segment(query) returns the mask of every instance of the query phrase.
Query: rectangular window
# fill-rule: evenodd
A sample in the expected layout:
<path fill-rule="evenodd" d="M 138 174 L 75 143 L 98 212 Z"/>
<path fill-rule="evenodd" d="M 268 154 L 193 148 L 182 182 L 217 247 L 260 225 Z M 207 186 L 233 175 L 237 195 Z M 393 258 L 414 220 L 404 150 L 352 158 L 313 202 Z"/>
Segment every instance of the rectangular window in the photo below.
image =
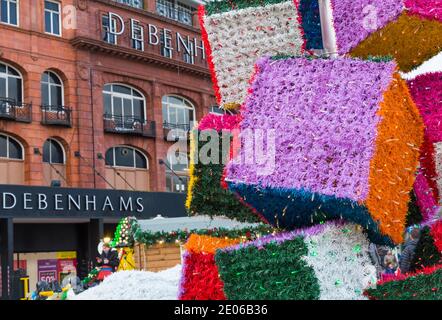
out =
<path fill-rule="evenodd" d="M 103 40 L 108 43 L 116 45 L 117 43 L 117 37 L 116 35 L 111 33 L 110 31 L 111 29 L 110 20 L 108 15 L 103 15 L 102 20 Z M 114 18 L 114 20 L 112 20 L 112 29 L 116 31 L 117 26 L 117 22 Z"/>
<path fill-rule="evenodd" d="M 19 0 L 0 0 L 1 1 L 0 6 L 0 21 L 3 23 L 18 26 L 19 14 Z"/>
<path fill-rule="evenodd" d="M 45 0 L 44 16 L 45 18 L 45 32 L 51 34 L 59 36 L 61 35 L 61 7 L 59 2 L 56 2 Z"/>
<path fill-rule="evenodd" d="M 142 9 L 143 9 L 143 0 L 113 0 L 116 2 L 124 4 L 135 8 Z"/>
<path fill-rule="evenodd" d="M 185 48 L 184 50 L 183 57 L 184 62 L 191 64 L 194 64 L 195 62 L 194 53 L 193 44 L 191 41 L 189 44 L 190 49 L 190 53 L 187 52 Z"/>
<path fill-rule="evenodd" d="M 174 1 L 168 0 L 157 0 L 156 4 L 157 12 L 159 15 L 175 20 L 177 19 L 176 15 L 176 11 L 174 7 Z"/>
<path fill-rule="evenodd" d="M 164 31 L 162 31 L 160 36 L 161 48 L 161 52 L 163 56 L 168 58 L 172 58 L 172 48 L 171 50 L 172 40 L 169 38 L 165 39 Z"/>
<path fill-rule="evenodd" d="M 138 21 L 133 21 L 132 26 L 132 40 L 131 38 L 132 48 L 133 48 L 137 50 L 144 51 L 144 32 L 143 28 Z"/>
<path fill-rule="evenodd" d="M 182 23 L 188 25 L 192 26 L 192 16 L 194 9 L 191 7 L 182 3 L 178 2 L 177 5 L 177 20 Z"/>

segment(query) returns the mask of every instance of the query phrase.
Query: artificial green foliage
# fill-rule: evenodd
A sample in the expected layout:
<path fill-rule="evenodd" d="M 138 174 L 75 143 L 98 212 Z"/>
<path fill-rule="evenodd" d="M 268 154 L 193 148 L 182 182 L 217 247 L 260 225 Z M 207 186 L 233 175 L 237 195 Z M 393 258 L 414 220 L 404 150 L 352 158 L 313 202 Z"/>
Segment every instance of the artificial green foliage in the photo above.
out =
<path fill-rule="evenodd" d="M 402 280 L 394 281 L 390 281 L 382 284 L 378 284 L 376 288 L 370 288 L 366 290 L 364 294 L 368 296 L 370 299 L 377 300 L 442 300 L 442 269 L 439 269 L 430 274 L 418 274 Z"/>
<path fill-rule="evenodd" d="M 110 244 L 112 248 L 113 247 L 118 247 L 125 246 L 132 247 L 134 243 L 133 234 L 131 231 L 132 222 L 135 218 L 130 217 L 126 217 L 126 218 L 121 219 L 118 225 L 114 234 L 114 237 Z"/>
<path fill-rule="evenodd" d="M 440 253 L 435 245 L 434 240 L 430 233 L 430 227 L 424 227 L 421 231 L 421 235 L 418 242 L 412 262 L 410 267 L 411 271 L 416 271 L 421 269 L 425 267 L 433 266 L 442 263 L 442 257 Z"/>
<path fill-rule="evenodd" d="M 410 200 L 408 204 L 408 209 L 406 221 L 406 225 L 407 227 L 419 224 L 423 221 L 423 218 L 417 203 L 416 197 L 414 191 L 410 191 Z"/>
<path fill-rule="evenodd" d="M 224 290 L 226 297 L 230 300 L 306 300 L 320 299 L 320 287 L 314 271 L 302 258 L 308 253 L 308 249 L 301 236 L 279 244 L 272 242 L 262 247 L 250 246 L 231 251 L 224 251 L 218 250 L 215 257 L 216 264 L 221 278 L 224 283 Z"/>
<path fill-rule="evenodd" d="M 208 16 L 209 15 L 223 13 L 235 10 L 247 8 L 252 7 L 258 7 L 287 2 L 287 0 L 224 0 L 220 1 L 216 1 L 208 2 L 205 7 Z"/>
<path fill-rule="evenodd" d="M 192 198 L 188 211 L 189 215 L 223 216 L 243 222 L 248 222 L 252 223 L 261 221 L 257 215 L 248 207 L 242 204 L 234 194 L 221 186 L 221 181 L 223 176 L 224 164 L 227 163 L 228 151 L 223 151 L 223 139 L 231 139 L 231 136 L 226 134 L 219 134 L 219 164 L 214 163 L 204 164 L 200 161 L 192 165 L 194 166 L 192 175 L 196 178 L 192 188 Z M 200 143 L 198 146 L 198 154 L 200 154 L 201 148 L 207 143 Z"/>
<path fill-rule="evenodd" d="M 177 230 L 169 232 L 158 232 L 142 231 L 137 222 L 135 220 L 132 224 L 133 237 L 136 242 L 148 245 L 153 245 L 159 242 L 168 243 L 174 243 L 178 242 L 183 243 L 187 241 L 191 234 L 206 235 L 220 238 L 227 237 L 232 239 L 236 238 L 245 237 L 249 240 L 254 240 L 259 236 L 263 236 L 278 231 L 269 225 L 260 225 L 254 228 L 247 228 L 234 230 L 230 230 L 222 228 L 217 229 L 185 230 Z"/>
<path fill-rule="evenodd" d="M 97 268 L 92 269 L 89 273 L 87 277 L 82 280 L 82 282 L 85 286 L 86 285 L 94 281 L 97 277 L 100 271 L 100 269 L 96 267 Z"/>

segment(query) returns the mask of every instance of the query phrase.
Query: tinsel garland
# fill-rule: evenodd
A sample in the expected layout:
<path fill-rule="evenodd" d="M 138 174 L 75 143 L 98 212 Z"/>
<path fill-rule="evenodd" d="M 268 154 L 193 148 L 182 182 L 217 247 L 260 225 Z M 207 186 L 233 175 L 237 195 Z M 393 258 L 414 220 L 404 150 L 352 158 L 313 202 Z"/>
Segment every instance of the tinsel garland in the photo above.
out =
<path fill-rule="evenodd" d="M 217 251 L 215 259 L 222 280 L 224 284 L 224 291 L 227 298 L 235 300 L 264 299 L 302 300 L 307 299 L 363 299 L 362 291 L 368 284 L 376 282 L 376 273 L 368 255 L 368 242 L 356 225 L 340 223 L 328 223 L 310 228 L 264 237 L 251 242 L 247 242 Z"/>
<path fill-rule="evenodd" d="M 438 53 L 442 50 L 442 22 L 435 20 L 429 20 L 417 15 L 413 15 L 404 11 L 397 19 L 391 22 L 381 29 L 373 33 L 350 52 L 350 56 L 364 58 L 370 55 L 390 55 L 395 58 L 401 71 L 408 72 L 415 68 Z"/>
<path fill-rule="evenodd" d="M 274 130 L 276 151 L 272 173 L 262 174 L 265 168 L 273 159 L 262 165 L 251 164 L 243 148 L 237 158 L 228 165 L 226 177 L 229 187 L 259 212 L 270 222 L 284 228 L 315 224 L 316 216 L 322 215 L 321 220 L 334 219 L 339 216 L 361 224 L 368 229 L 371 240 L 382 239 L 383 243 L 402 242 L 410 190 L 414 181 L 414 173 L 417 167 L 419 148 L 423 139 L 423 128 L 422 121 L 404 82 L 395 72 L 396 63 L 354 60 L 347 58 L 331 59 L 281 58 L 275 59 L 263 58 L 257 62 L 257 73 L 250 89 L 250 94 L 241 111 L 242 118 L 241 130 Z M 340 106 L 341 110 L 337 111 L 335 106 Z M 255 195 L 260 192 L 260 199 Z M 247 143 L 242 139 L 243 146 Z"/>
<path fill-rule="evenodd" d="M 420 165 L 420 173 L 416 180 L 415 187 L 417 197 L 420 208 L 426 217 L 425 221 L 430 221 L 439 209 L 438 204 L 440 197 L 442 182 L 442 170 L 440 141 L 442 141 L 442 72 L 423 74 L 408 82 L 411 94 L 422 116 L 425 126 L 425 141 L 421 148 Z"/>
<path fill-rule="evenodd" d="M 86 285 L 92 282 L 97 278 L 100 271 L 100 269 L 96 267 L 97 268 L 92 269 L 87 276 L 87 277 L 82 280 L 82 282 L 85 286 Z"/>
<path fill-rule="evenodd" d="M 179 300 L 225 300 L 225 296 L 223 290 L 223 284 L 219 277 L 217 267 L 215 264 L 214 255 L 216 250 L 240 243 L 241 241 L 245 241 L 245 237 L 241 239 L 223 238 L 192 234 L 184 246 L 185 252 L 183 259 L 183 267 L 180 281 Z"/>
<path fill-rule="evenodd" d="M 223 289 L 223 284 L 219 277 L 217 265 L 215 265 L 214 254 L 194 253 L 186 252 L 183 257 L 183 266 L 179 289 L 178 300 L 226 300 Z"/>
<path fill-rule="evenodd" d="M 320 15 L 319 4 L 319 0 L 300 0 L 298 9 L 302 18 L 302 26 L 306 40 L 306 49 L 310 50 L 313 49 L 323 49 L 323 41 L 322 36 Z"/>
<path fill-rule="evenodd" d="M 247 1 L 241 0 L 227 0 L 207 3 L 205 8 L 200 8 L 199 15 L 203 40 L 208 51 L 211 74 L 218 103 L 223 107 L 237 106 L 242 104 L 247 93 L 248 81 L 253 71 L 253 66 L 256 60 L 262 55 L 291 54 L 300 54 L 305 46 L 301 24 L 301 17 L 295 2 L 291 0 L 287 1 L 281 0 Z"/>
<path fill-rule="evenodd" d="M 190 150 L 191 160 L 191 164 L 189 172 L 190 180 L 186 202 L 186 208 L 190 215 L 225 216 L 243 222 L 259 222 L 260 220 L 249 208 L 241 204 L 235 195 L 229 190 L 222 188 L 221 183 L 225 165 L 233 153 L 233 150 L 223 150 L 223 146 L 227 143 L 223 140 L 228 139 L 228 144 L 233 148 L 232 135 L 228 134 L 230 130 L 237 128 L 239 123 L 240 117 L 237 115 L 226 115 L 220 116 L 210 114 L 202 118 L 199 124 L 198 131 L 194 131 L 191 135 Z M 217 163 L 203 163 L 199 157 L 201 150 L 207 143 L 200 142 L 196 149 L 196 141 L 201 134 L 210 132 L 207 130 L 215 130 L 214 134 L 218 135 L 219 138 Z"/>
<path fill-rule="evenodd" d="M 410 271 L 416 271 L 426 267 L 442 264 L 442 254 L 440 250 L 436 247 L 434 238 L 431 234 L 431 228 L 427 226 L 421 230 L 421 234 L 415 250 L 414 256 L 411 262 L 410 267 Z"/>
<path fill-rule="evenodd" d="M 438 20 L 442 22 L 442 5 L 440 0 L 405 0 L 405 4 L 410 13 L 420 15 L 426 18 Z"/>
<path fill-rule="evenodd" d="M 423 221 L 423 217 L 417 204 L 416 196 L 413 190 L 410 193 L 410 201 L 409 201 L 407 214 L 406 221 L 406 225 L 407 227 L 419 224 Z"/>
<path fill-rule="evenodd" d="M 421 212 L 423 216 L 423 222 L 429 222 L 434 220 L 436 215 L 438 211 L 438 205 L 433 195 L 432 189 L 429 187 L 428 181 L 422 173 L 418 173 L 415 180 L 414 189 L 417 198 L 417 202 L 419 206 Z"/>
<path fill-rule="evenodd" d="M 442 220 L 440 220 L 436 222 L 431 226 L 431 231 L 430 233 L 433 239 L 434 239 L 434 243 L 439 252 L 442 253 Z"/>
<path fill-rule="evenodd" d="M 396 19 L 403 10 L 403 0 L 331 0 L 333 25 L 336 36 L 337 47 L 339 55 L 347 53 L 374 32 L 380 29 L 390 22 Z"/>
<path fill-rule="evenodd" d="M 176 242 L 184 243 L 193 234 L 224 238 L 240 238 L 245 236 L 249 240 L 257 238 L 257 237 L 275 232 L 276 229 L 267 225 L 262 225 L 253 228 L 235 229 L 232 230 L 223 228 L 207 229 L 177 230 L 169 232 L 158 232 L 142 231 L 138 224 L 133 223 L 132 228 L 135 241 L 141 243 L 148 245 L 152 245 L 160 243 L 178 243 Z"/>
<path fill-rule="evenodd" d="M 393 278 L 385 282 L 380 281 L 375 288 L 369 288 L 364 291 L 364 294 L 372 300 L 442 300 L 442 267 L 440 264 L 439 266 L 429 267 L 422 270 L 417 273 L 412 273 Z"/>

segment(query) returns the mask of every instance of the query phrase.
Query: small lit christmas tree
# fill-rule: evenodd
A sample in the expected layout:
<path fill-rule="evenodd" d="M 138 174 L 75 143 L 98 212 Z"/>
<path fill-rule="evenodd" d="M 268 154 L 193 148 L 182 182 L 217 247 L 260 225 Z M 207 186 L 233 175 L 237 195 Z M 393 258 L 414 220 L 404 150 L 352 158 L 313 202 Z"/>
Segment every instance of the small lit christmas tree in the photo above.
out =
<path fill-rule="evenodd" d="M 112 246 L 110 247 L 132 246 L 133 242 L 133 238 L 132 238 L 130 230 L 131 230 L 131 224 L 134 218 L 132 217 L 126 217 L 121 220 L 118 225 L 115 232 L 114 237 L 110 244 Z"/>

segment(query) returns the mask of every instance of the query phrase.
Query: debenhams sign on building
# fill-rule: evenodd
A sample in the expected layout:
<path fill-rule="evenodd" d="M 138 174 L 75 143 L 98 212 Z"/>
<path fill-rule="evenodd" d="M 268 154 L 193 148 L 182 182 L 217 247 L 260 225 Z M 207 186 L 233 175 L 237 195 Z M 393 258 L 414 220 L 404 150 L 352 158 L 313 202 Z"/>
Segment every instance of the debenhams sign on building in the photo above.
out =
<path fill-rule="evenodd" d="M 110 11 L 107 15 L 108 20 L 107 32 L 115 37 L 117 44 L 118 42 L 118 36 L 125 34 L 127 24 L 129 27 L 130 36 L 132 44 L 135 41 L 140 44 L 139 49 L 143 51 L 146 43 L 153 46 L 163 45 L 165 49 L 168 49 L 169 57 L 173 58 L 173 51 L 183 52 L 193 57 L 198 57 L 200 54 L 204 61 L 206 58 L 205 50 L 203 41 L 199 40 L 195 37 L 184 36 L 178 32 L 175 32 L 175 37 L 172 37 L 172 31 L 166 28 L 159 28 L 153 24 L 143 24 L 139 21 L 131 18 L 126 25 L 124 18 L 117 14 Z M 175 46 L 173 43 L 173 39 L 175 39 Z"/>
<path fill-rule="evenodd" d="M 169 217 L 185 216 L 184 194 L 160 192 L 144 192 L 116 190 L 37 187 L 10 185 L 0 185 L 0 217 L 34 217 L 38 216 L 51 217 L 121 217 L 131 215 L 146 218 L 154 217 L 159 214 Z"/>

